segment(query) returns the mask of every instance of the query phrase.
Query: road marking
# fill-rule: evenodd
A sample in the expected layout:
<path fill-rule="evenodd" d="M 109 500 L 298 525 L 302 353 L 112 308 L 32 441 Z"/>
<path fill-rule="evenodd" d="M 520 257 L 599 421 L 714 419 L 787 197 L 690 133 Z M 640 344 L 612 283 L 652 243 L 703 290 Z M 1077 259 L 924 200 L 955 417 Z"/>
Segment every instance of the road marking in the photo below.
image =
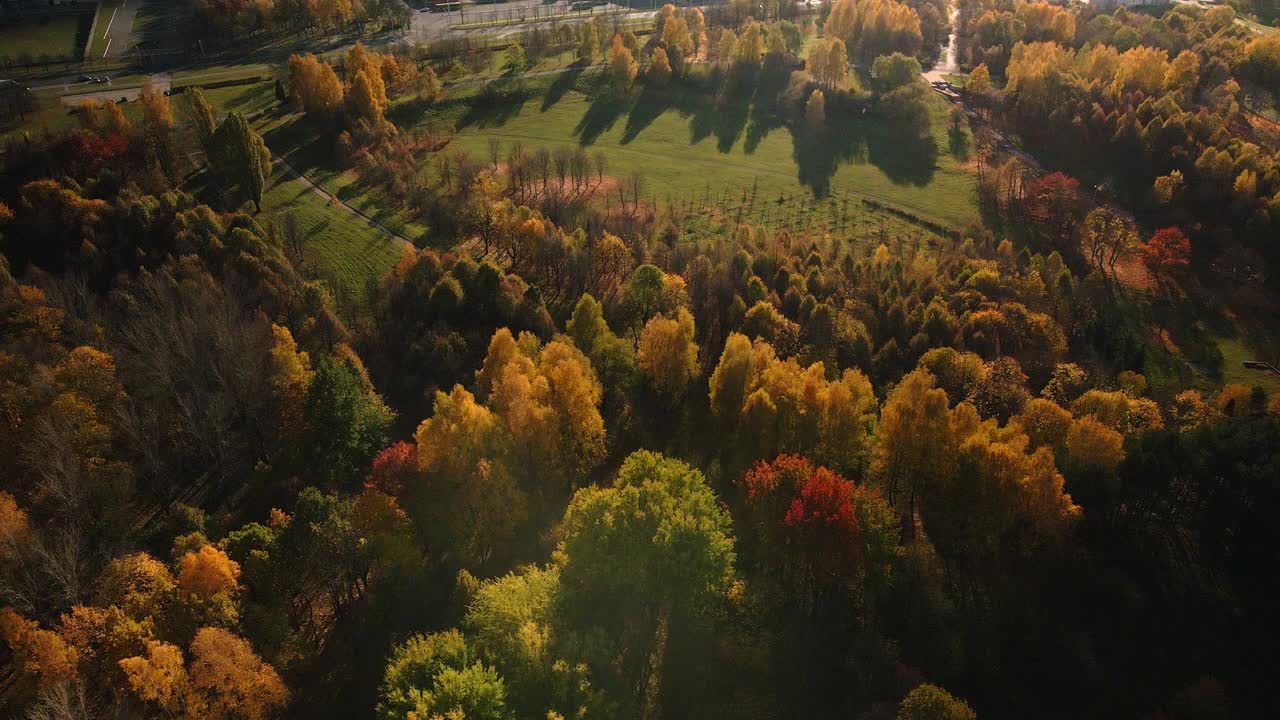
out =
<path fill-rule="evenodd" d="M 108 41 L 102 57 L 105 58 L 107 55 L 107 51 L 108 53 L 111 43 L 111 39 L 108 39 Z"/>
<path fill-rule="evenodd" d="M 109 21 L 108 26 L 104 30 L 103 39 L 106 39 L 111 27 L 113 23 L 119 8 L 113 9 L 113 14 Z"/>

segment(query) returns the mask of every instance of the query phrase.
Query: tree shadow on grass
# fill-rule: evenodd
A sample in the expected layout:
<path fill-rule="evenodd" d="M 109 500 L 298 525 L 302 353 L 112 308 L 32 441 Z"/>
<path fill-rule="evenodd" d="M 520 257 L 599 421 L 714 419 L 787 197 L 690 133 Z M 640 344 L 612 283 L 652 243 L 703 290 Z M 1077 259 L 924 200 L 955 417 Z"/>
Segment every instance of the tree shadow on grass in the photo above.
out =
<path fill-rule="evenodd" d="M 545 112 L 559 102 L 576 84 L 583 71 L 582 67 L 576 67 L 557 75 L 544 96 L 540 111 Z"/>
<path fill-rule="evenodd" d="M 970 140 L 967 134 L 961 129 L 951 127 L 948 131 L 949 150 L 952 156 L 959 162 L 963 163 L 969 160 L 971 153 L 971 149 Z"/>
<path fill-rule="evenodd" d="M 867 159 L 895 183 L 922 186 L 928 185 L 936 173 L 938 149 L 932 133 L 918 138 L 902 134 L 880 124 L 867 134 Z"/>
<path fill-rule="evenodd" d="M 529 98 L 522 86 L 508 87 L 497 87 L 494 83 L 490 83 L 473 99 L 457 122 L 458 129 L 474 126 L 480 128 L 499 127 L 504 125 L 520 113 L 525 103 Z"/>
<path fill-rule="evenodd" d="M 647 87 L 632 106 L 628 116 L 621 143 L 626 144 L 632 142 L 639 134 L 659 117 L 673 107 L 673 98 L 671 93 L 652 87 Z"/>
<path fill-rule="evenodd" d="M 810 189 L 817 198 L 827 197 L 831 191 L 831 180 L 841 164 L 851 162 L 865 162 L 867 157 L 866 139 L 861 123 L 853 122 L 837 126 L 831 125 L 817 130 L 800 127 L 792 127 L 793 157 L 796 162 L 799 182 Z M 840 127 L 837 132 L 832 127 Z"/>
<path fill-rule="evenodd" d="M 620 116 L 624 113 L 629 102 L 625 97 L 619 97 L 611 93 L 601 92 L 592 96 L 592 101 L 587 110 L 574 128 L 574 135 L 578 137 L 579 143 L 584 146 L 593 144 L 598 137 L 612 127 Z"/>
<path fill-rule="evenodd" d="M 764 138 L 773 130 L 783 126 L 784 120 L 781 111 L 783 104 L 782 95 L 790 79 L 791 71 L 771 56 L 762 68 L 750 112 L 744 143 L 744 152 L 753 153 Z"/>

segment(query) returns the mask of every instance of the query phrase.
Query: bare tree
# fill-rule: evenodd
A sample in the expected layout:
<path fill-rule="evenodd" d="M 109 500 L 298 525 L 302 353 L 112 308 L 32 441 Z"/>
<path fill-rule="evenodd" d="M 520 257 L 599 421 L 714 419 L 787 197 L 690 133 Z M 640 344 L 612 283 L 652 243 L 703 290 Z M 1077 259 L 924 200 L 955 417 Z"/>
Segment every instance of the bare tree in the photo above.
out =
<path fill-rule="evenodd" d="M 502 146 L 501 141 L 497 138 L 488 138 L 488 149 L 490 161 L 494 172 L 497 172 L 502 150 Z"/>
<path fill-rule="evenodd" d="M 594 156 L 594 165 L 599 183 L 603 184 L 603 176 L 607 168 L 607 159 L 605 155 L 602 151 L 597 151 Z"/>

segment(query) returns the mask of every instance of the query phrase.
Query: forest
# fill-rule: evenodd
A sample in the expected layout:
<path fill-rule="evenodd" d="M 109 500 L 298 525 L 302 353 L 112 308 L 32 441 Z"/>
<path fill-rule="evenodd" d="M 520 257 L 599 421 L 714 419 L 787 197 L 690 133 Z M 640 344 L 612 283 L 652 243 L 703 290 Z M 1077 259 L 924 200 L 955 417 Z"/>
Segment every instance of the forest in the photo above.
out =
<path fill-rule="evenodd" d="M 1278 717 L 1275 599 L 1280 588 L 1280 223 L 1280 39 L 1274 2 L 1126 6 L 1015 0 L 838 0 L 609 8 L 567 21 L 508 22 L 414 41 L 418 8 L 389 0 L 195 0 L 177 34 L 209 55 L 107 92 L 66 93 L 60 70 L 33 68 L 24 108 L 0 128 L 0 717 L 42 720 L 368 718 L 372 720 L 989 719 L 1030 717 L 1213 720 Z M 248 52 L 244 70 L 204 67 Z"/>

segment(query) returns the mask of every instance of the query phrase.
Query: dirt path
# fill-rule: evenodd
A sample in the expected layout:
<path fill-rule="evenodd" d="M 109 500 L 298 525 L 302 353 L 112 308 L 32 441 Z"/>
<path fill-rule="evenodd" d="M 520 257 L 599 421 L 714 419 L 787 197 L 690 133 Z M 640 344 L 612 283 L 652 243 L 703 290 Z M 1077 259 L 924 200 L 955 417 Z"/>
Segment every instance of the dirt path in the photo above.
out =
<path fill-rule="evenodd" d="M 406 238 L 383 225 L 349 204 L 325 190 L 303 174 L 294 169 L 287 161 L 273 152 L 272 155 L 273 163 L 277 164 L 289 174 L 307 184 L 312 192 L 326 199 L 331 206 L 336 206 L 361 219 L 370 227 L 379 231 L 389 238 L 399 243 L 404 247 L 415 248 L 414 244 Z"/>

